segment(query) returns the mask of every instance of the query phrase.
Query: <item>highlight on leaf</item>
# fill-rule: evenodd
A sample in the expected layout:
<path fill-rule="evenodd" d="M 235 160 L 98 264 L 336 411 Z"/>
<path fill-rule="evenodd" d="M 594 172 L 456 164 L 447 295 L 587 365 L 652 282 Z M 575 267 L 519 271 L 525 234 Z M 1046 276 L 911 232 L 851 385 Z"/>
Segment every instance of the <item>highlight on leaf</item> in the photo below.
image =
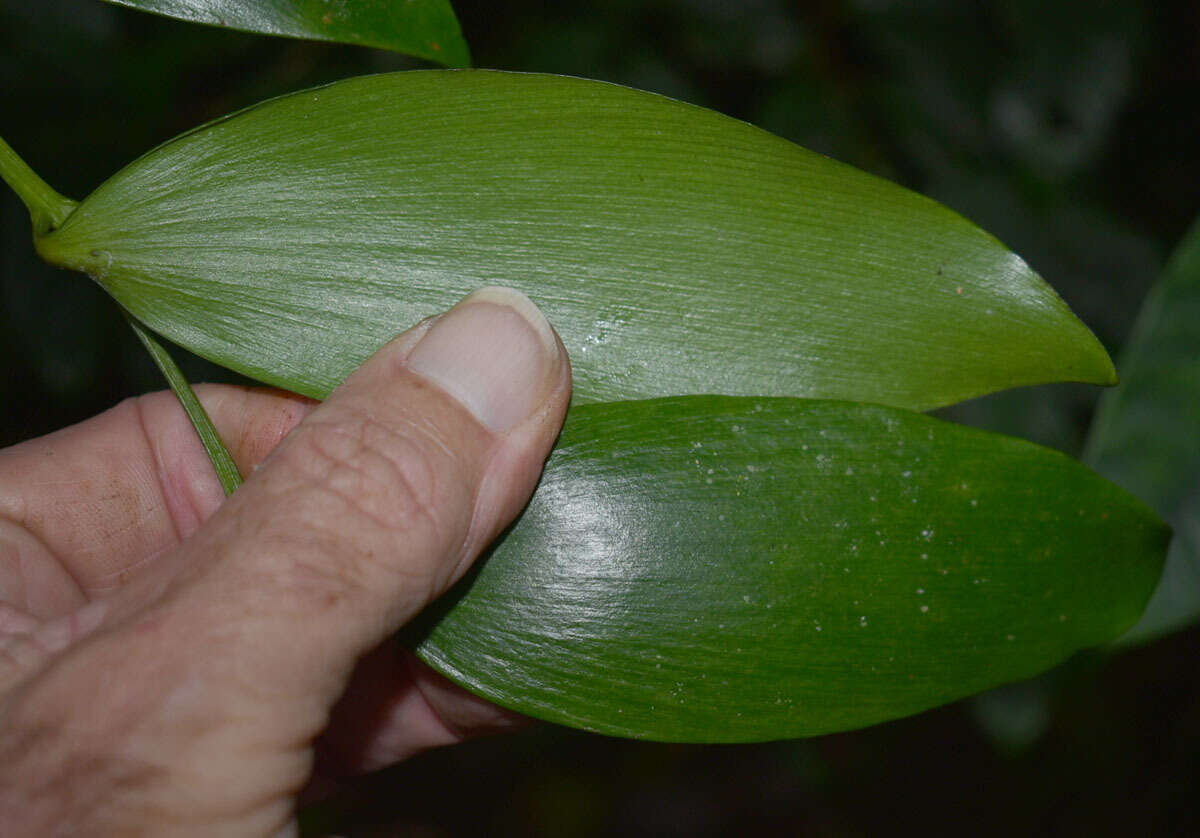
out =
<path fill-rule="evenodd" d="M 1058 451 L 886 407 L 820 400 L 686 397 L 575 407 L 529 509 L 464 583 L 431 613 L 416 646 L 421 657 L 464 686 L 499 703 L 535 717 L 603 733 L 668 741 L 740 742 L 817 735 L 896 718 L 1047 669 L 1080 649 L 1112 640 L 1138 619 L 1158 579 L 1170 530 L 1140 501 Z"/>

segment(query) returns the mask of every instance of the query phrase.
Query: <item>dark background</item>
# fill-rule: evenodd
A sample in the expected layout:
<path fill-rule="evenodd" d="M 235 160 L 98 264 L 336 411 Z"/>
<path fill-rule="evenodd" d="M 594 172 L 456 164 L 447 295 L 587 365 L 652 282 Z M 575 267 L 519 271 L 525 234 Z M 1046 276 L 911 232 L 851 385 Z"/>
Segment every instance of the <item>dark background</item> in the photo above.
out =
<path fill-rule="evenodd" d="M 1194 2 L 883 0 L 610 0 L 590 3 L 459 0 L 455 4 L 478 66 L 572 74 L 615 81 L 715 108 L 942 200 L 996 235 L 1033 264 L 1118 358 L 1145 292 L 1200 207 L 1200 6 Z M 765 745 L 705 747 L 631 743 L 549 727 L 427 755 L 368 780 L 310 816 L 310 824 L 356 835 L 858 835 L 910 828 L 933 832 L 1200 835 L 1200 632 L 1195 628 L 1137 650 L 1081 656 L 1046 677 L 919 716 L 854 733 Z M 87 0 L 0 0 L 0 134 L 60 192 L 80 199 L 123 164 L 176 133 L 259 99 L 354 74 L 419 66 L 384 52 L 258 37 L 186 25 Z M 80 420 L 132 394 L 163 386 L 111 303 L 86 278 L 49 269 L 34 259 L 24 207 L 5 190 L 0 202 L 0 444 L 10 444 Z M 951 409 L 948 418 L 994 428 L 1079 454 L 1098 394 L 1093 388 L 1063 385 L 1000 394 Z M 202 361 L 180 358 L 192 379 L 231 379 Z"/>

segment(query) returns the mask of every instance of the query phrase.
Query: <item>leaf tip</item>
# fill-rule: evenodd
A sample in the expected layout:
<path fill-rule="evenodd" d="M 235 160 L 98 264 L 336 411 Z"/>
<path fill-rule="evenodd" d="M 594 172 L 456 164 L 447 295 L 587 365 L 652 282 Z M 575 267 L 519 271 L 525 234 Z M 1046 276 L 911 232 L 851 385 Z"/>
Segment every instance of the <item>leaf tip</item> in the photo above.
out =
<path fill-rule="evenodd" d="M 1096 344 L 1093 354 L 1095 360 L 1094 377 L 1086 382 L 1109 387 L 1117 385 L 1120 381 L 1118 372 L 1111 357 L 1105 348 L 1093 337 Z"/>
<path fill-rule="evenodd" d="M 1059 377 L 1053 380 L 1073 381 L 1101 386 L 1111 387 L 1119 383 L 1119 376 L 1111 356 L 1101 341 L 1089 327 L 1063 303 L 1067 322 L 1059 321 L 1061 325 L 1060 338 L 1049 357 L 1058 359 L 1055 363 L 1059 366 Z"/>

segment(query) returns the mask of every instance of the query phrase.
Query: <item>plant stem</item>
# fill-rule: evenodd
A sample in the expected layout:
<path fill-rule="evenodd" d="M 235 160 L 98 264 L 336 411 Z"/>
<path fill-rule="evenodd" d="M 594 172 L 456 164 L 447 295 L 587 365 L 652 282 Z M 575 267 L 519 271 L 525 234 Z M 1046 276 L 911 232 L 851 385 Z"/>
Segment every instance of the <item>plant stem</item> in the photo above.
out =
<path fill-rule="evenodd" d="M 4 140 L 0 137 L 0 175 L 26 205 L 30 213 L 33 224 L 35 235 L 45 234 L 60 226 L 79 204 L 59 194 L 37 175 Z"/>
<path fill-rule="evenodd" d="M 122 309 L 127 320 L 137 336 L 149 353 L 178 399 L 201 440 L 227 496 L 231 495 L 241 485 L 241 476 L 230 454 L 187 380 L 167 351 L 147 328 L 127 311 Z"/>

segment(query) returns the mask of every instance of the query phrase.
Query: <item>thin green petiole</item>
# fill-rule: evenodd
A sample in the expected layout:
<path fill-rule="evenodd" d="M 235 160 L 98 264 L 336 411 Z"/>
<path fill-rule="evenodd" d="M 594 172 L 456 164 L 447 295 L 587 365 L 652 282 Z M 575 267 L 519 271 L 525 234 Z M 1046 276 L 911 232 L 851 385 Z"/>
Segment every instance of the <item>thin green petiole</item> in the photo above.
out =
<path fill-rule="evenodd" d="M 178 399 L 201 440 L 227 496 L 231 495 L 241 484 L 241 476 L 231 456 L 189 383 L 170 355 L 151 332 L 126 310 L 122 309 L 127 320 L 137 336 L 152 358 Z"/>
<path fill-rule="evenodd" d="M 59 194 L 35 173 L 4 140 L 0 137 L 0 176 L 16 193 L 28 208 L 33 224 L 35 235 L 42 235 L 59 227 L 76 208 L 79 203 Z"/>

